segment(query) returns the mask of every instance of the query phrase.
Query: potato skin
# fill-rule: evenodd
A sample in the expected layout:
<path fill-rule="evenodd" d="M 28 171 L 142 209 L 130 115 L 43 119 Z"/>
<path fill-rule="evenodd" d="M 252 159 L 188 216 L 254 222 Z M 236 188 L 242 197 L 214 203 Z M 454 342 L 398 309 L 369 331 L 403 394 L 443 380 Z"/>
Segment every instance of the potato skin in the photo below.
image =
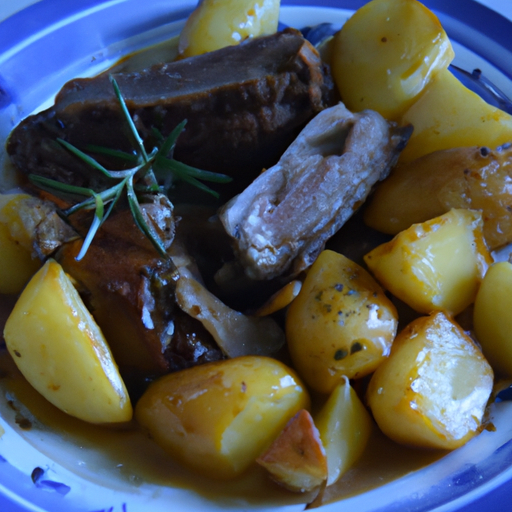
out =
<path fill-rule="evenodd" d="M 421 317 L 412 322 L 401 331 L 394 342 L 390 357 L 374 372 L 367 390 L 367 400 L 377 424 L 387 436 L 399 443 L 416 447 L 446 449 L 455 449 L 479 433 L 486 405 L 493 387 L 493 371 L 478 347 L 451 318 L 443 312 L 438 312 L 426 317 Z"/>
<path fill-rule="evenodd" d="M 326 482 L 328 469 L 326 454 L 317 428 L 309 411 L 302 409 L 288 423 L 266 452 L 257 459 L 258 464 L 265 468 L 273 480 L 280 485 L 293 492 L 310 492 L 319 488 Z"/>
<path fill-rule="evenodd" d="M 483 235 L 491 250 L 512 242 L 512 213 L 509 206 L 512 202 L 512 195 L 509 184 L 512 177 L 512 148 L 506 147 L 493 150 L 486 147 L 474 146 L 449 149 L 430 153 L 411 162 L 400 164 L 394 169 L 389 177 L 378 185 L 364 212 L 364 220 L 367 225 L 382 232 L 394 235 L 416 223 L 424 222 L 445 213 L 453 208 L 468 208 L 483 211 Z"/>
<path fill-rule="evenodd" d="M 243 473 L 271 443 L 294 415 L 300 410 L 310 408 L 309 395 L 296 374 L 283 364 L 272 358 L 257 356 L 245 356 L 206 364 L 167 375 L 154 382 L 137 403 L 135 414 L 137 420 L 166 452 L 183 464 L 207 476 L 217 479 L 231 479 Z"/>
<path fill-rule="evenodd" d="M 341 254 L 325 249 L 309 270 L 300 292 L 288 309 L 286 320 L 286 332 L 289 350 L 294 366 L 310 387 L 322 393 L 331 393 L 344 376 L 351 378 L 362 377 L 372 372 L 387 356 L 397 328 L 397 311 L 378 284 L 364 269 Z"/>

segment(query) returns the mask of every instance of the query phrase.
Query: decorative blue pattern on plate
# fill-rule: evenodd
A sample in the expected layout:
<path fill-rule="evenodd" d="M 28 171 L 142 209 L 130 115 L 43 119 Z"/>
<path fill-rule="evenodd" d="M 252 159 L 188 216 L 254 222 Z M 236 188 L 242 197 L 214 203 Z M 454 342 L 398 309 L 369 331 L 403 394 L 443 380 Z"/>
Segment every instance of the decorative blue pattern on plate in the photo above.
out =
<path fill-rule="evenodd" d="M 0 139 L 2 143 L 14 125 L 45 102 L 71 77 L 96 73 L 115 63 L 121 57 L 148 45 L 160 42 L 178 31 L 183 20 L 195 4 L 196 0 L 146 0 L 143 4 L 138 0 L 43 0 L 0 23 Z M 24 431 L 16 421 L 16 412 L 4 400 L 0 405 L 0 430 L 6 430 L 0 438 L 0 493 L 16 504 L 19 510 L 62 512 L 161 512 L 171 510 L 203 511 L 208 510 L 250 510 L 252 505 L 236 501 L 229 503 L 212 501 L 191 491 L 141 482 L 134 486 L 124 479 L 112 480 L 110 475 L 91 475 L 80 465 L 81 447 L 70 447 L 49 431 L 35 429 L 41 437 L 33 435 L 33 430 Z M 512 477 L 512 403 L 501 402 L 496 405 L 495 432 L 485 432 L 467 445 L 426 468 L 364 494 L 325 506 L 321 510 L 328 512 L 380 512 L 427 511 L 439 507 L 446 512 L 458 509 Z M 456 65 L 470 72 L 477 67 L 510 98 L 512 89 L 512 24 L 504 18 L 471 0 L 425 0 L 425 4 L 436 12 L 456 47 Z M 340 24 L 366 0 L 282 0 L 282 22 L 299 27 L 326 21 Z M 302 504 L 276 507 L 260 507 L 259 512 L 289 512 L 303 510 Z"/>

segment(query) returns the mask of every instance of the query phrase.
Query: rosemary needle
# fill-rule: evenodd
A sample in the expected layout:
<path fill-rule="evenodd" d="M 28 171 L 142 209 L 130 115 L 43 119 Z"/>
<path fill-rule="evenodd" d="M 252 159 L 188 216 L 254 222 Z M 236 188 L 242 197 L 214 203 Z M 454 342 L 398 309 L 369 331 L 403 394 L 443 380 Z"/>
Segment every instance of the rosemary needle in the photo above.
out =
<path fill-rule="evenodd" d="M 145 219 L 137 193 L 160 193 L 162 189 L 161 181 L 168 187 L 174 179 L 181 180 L 217 197 L 217 193 L 202 182 L 228 183 L 233 179 L 229 176 L 198 169 L 177 161 L 173 157 L 177 139 L 185 127 L 186 119 L 177 125 L 166 139 L 155 128 L 153 131 L 159 144 L 148 154 L 127 107 L 116 80 L 110 76 L 111 82 L 125 120 L 136 143 L 134 154 L 100 146 L 87 146 L 88 151 L 118 158 L 135 165 L 131 169 L 120 171 L 108 170 L 92 157 L 63 139 L 57 139 L 62 146 L 84 162 L 113 182 L 112 186 L 99 192 L 89 188 L 75 186 L 33 174 L 28 177 L 36 186 L 72 200 L 83 199 L 79 202 L 62 212 L 67 217 L 80 210 L 94 210 L 94 217 L 76 260 L 80 260 L 84 257 L 98 230 L 108 217 L 124 192 L 135 224 L 150 241 L 160 255 L 164 258 L 168 257 L 164 244 L 157 232 Z"/>

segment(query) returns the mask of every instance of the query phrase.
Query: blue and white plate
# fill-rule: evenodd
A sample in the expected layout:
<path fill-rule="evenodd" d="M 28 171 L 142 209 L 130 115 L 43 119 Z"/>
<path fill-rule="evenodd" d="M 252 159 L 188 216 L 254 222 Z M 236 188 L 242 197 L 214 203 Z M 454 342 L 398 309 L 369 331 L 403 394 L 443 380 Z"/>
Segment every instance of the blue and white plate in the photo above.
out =
<path fill-rule="evenodd" d="M 200 492 L 190 485 L 190 478 L 175 468 L 156 447 L 127 431 L 99 433 L 75 421 L 66 422 L 57 411 L 45 406 L 27 390 L 6 390 L 0 378 L 0 496 L 6 503 L 4 510 L 67 512 L 149 512 L 224 510 L 243 511 L 300 512 L 305 506 L 288 501 L 285 492 L 266 497 L 252 495 L 239 486 L 230 493 L 225 486 L 204 482 Z M 77 76 L 90 76 L 106 69 L 127 55 L 177 35 L 187 16 L 196 4 L 195 0 L 42 0 L 0 23 L 0 141 L 2 145 L 11 129 L 24 117 L 52 102 L 53 96 L 66 81 Z M 500 402 L 492 408 L 495 431 L 486 431 L 463 447 L 424 467 L 374 489 L 322 507 L 325 512 L 455 511 L 485 495 L 512 478 L 512 402 Z M 454 44 L 457 66 L 470 71 L 477 68 L 508 96 L 512 97 L 512 24 L 504 18 L 471 0 L 424 0 L 425 4 L 436 12 Z M 281 22 L 298 27 L 329 21 L 341 25 L 364 0 L 282 0 Z M 10 306 L 9 301 L 1 298 L 0 318 L 4 317 Z M 33 416 L 29 409 L 41 410 L 42 422 Z M 1 183 L 9 183 L 8 173 L 4 173 Z"/>

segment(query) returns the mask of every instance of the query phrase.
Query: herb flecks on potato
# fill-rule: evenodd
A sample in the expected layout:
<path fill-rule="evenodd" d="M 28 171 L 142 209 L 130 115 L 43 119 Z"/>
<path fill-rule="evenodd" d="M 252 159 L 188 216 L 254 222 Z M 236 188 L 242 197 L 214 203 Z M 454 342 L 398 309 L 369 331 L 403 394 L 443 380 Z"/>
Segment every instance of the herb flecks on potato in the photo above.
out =
<path fill-rule="evenodd" d="M 295 366 L 301 375 L 312 388 L 322 393 L 331 393 L 344 376 L 351 378 L 359 378 L 372 373 L 388 355 L 396 332 L 398 321 L 396 309 L 380 286 L 366 270 L 342 255 L 326 249 L 320 255 L 308 272 L 300 293 L 289 307 L 286 320 L 286 333 L 290 355 Z"/>
<path fill-rule="evenodd" d="M 434 152 L 407 163 L 399 164 L 392 172 L 389 177 L 378 186 L 365 209 L 364 218 L 366 224 L 377 230 L 394 235 L 416 223 L 421 223 L 443 214 L 453 208 L 468 208 L 482 211 L 484 237 L 491 250 L 498 248 L 512 242 L 512 213 L 510 209 L 512 202 L 512 195 L 509 184 L 512 177 L 512 148 L 508 145 L 492 150 L 484 146 L 465 147 L 443 150 Z"/>

